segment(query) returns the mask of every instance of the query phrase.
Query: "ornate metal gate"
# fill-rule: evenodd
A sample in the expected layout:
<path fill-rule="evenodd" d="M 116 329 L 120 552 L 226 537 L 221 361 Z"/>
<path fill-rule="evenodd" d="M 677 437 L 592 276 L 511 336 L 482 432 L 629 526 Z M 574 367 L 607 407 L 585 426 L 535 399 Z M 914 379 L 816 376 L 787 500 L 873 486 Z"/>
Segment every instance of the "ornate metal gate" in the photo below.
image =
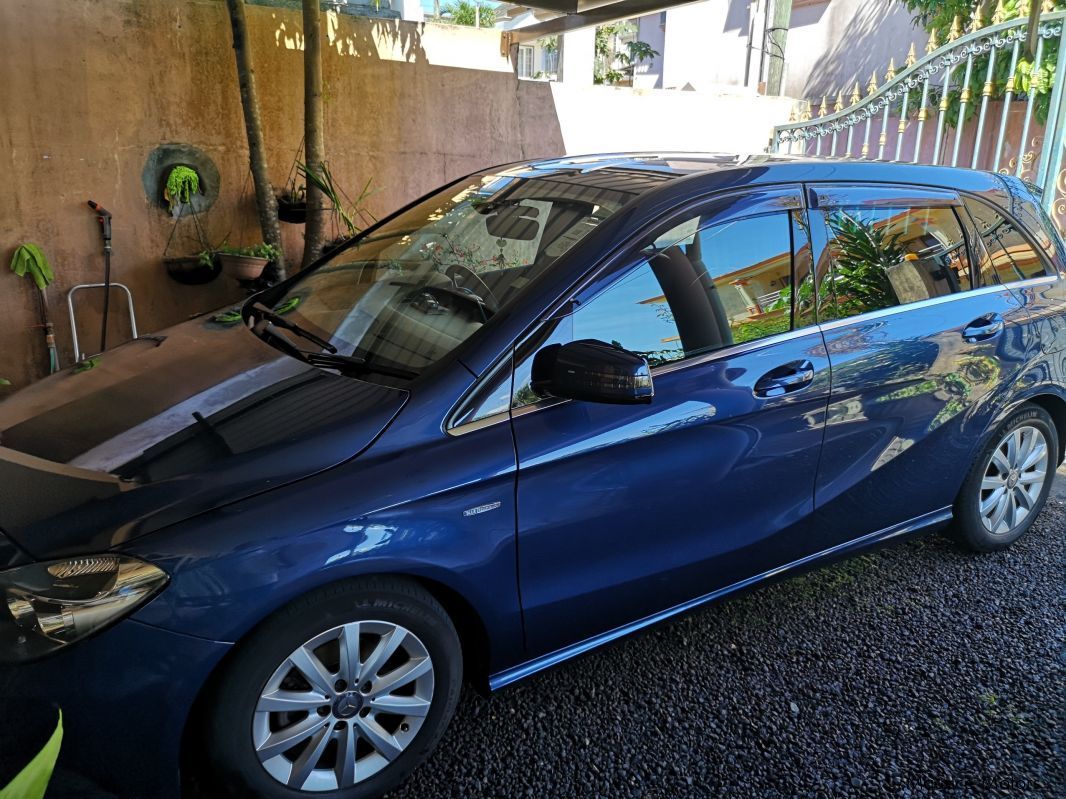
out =
<path fill-rule="evenodd" d="M 900 73 L 890 62 L 883 87 L 873 74 L 864 99 L 857 81 L 847 104 L 839 91 L 832 112 L 825 96 L 814 119 L 812 101 L 801 102 L 791 121 L 774 129 L 773 152 L 853 157 L 982 168 L 1016 175 L 1041 187 L 1046 208 L 1066 235 L 1066 11 L 1054 11 L 1041 15 L 1035 49 L 1030 61 L 1025 46 L 1029 25 L 1025 17 L 984 27 L 977 13 L 967 34 L 957 17 L 949 41 L 941 46 L 933 33 L 925 56 L 917 60 L 913 46 Z M 1048 88 L 1048 55 L 1058 52 L 1055 70 Z M 1046 109 L 1037 105 L 1046 95 L 1050 94 Z"/>

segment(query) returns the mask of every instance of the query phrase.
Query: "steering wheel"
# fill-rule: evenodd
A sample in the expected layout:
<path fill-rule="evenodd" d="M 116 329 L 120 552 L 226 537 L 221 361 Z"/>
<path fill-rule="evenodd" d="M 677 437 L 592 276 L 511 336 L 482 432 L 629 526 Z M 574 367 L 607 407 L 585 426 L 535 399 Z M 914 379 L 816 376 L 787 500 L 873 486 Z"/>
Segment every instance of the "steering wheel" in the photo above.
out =
<path fill-rule="evenodd" d="M 500 303 L 498 299 L 487 284 L 474 270 L 467 266 L 458 263 L 454 263 L 447 266 L 444 270 L 444 274 L 452 280 L 453 284 L 457 282 L 452 272 L 457 270 L 461 270 L 473 277 L 485 290 L 492 303 L 490 306 L 486 302 L 486 306 L 490 311 L 494 312 L 499 309 Z"/>

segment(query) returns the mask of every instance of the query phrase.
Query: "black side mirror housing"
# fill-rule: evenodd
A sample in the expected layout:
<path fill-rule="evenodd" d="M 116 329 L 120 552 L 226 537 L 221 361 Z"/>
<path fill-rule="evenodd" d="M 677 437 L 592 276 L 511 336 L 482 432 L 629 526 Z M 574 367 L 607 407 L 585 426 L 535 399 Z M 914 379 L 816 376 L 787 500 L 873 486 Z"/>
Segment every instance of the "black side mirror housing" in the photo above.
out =
<path fill-rule="evenodd" d="M 533 361 L 531 373 L 532 389 L 542 396 L 615 404 L 646 404 L 652 401 L 654 390 L 648 361 L 640 355 L 598 340 L 586 339 L 568 343 L 550 345 L 537 352 Z"/>

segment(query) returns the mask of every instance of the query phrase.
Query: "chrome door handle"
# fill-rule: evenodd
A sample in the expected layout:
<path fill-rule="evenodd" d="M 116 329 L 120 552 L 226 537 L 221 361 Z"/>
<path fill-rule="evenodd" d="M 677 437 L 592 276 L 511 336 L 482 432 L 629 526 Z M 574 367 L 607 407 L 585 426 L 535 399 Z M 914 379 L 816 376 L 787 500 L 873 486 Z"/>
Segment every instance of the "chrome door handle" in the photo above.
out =
<path fill-rule="evenodd" d="M 997 313 L 993 313 L 972 321 L 963 331 L 961 336 L 969 343 L 975 343 L 991 339 L 999 335 L 1005 328 L 1005 323 L 1001 315 Z"/>
<path fill-rule="evenodd" d="M 780 396 L 804 389 L 813 382 L 815 375 L 814 365 L 808 360 L 789 362 L 774 369 L 762 376 L 755 384 L 753 392 L 757 397 L 768 398 Z"/>

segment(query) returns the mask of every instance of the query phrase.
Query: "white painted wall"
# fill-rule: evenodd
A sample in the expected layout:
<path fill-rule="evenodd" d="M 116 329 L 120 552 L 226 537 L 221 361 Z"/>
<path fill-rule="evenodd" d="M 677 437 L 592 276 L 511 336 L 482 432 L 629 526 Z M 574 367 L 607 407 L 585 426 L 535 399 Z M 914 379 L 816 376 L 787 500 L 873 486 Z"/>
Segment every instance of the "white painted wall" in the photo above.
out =
<path fill-rule="evenodd" d="M 748 91 L 726 88 L 708 92 L 657 90 L 595 86 L 576 86 L 564 82 L 550 84 L 566 154 L 637 150 L 755 153 L 763 151 L 770 141 L 773 126 L 788 118 L 791 99 L 779 97 L 764 97 Z"/>

